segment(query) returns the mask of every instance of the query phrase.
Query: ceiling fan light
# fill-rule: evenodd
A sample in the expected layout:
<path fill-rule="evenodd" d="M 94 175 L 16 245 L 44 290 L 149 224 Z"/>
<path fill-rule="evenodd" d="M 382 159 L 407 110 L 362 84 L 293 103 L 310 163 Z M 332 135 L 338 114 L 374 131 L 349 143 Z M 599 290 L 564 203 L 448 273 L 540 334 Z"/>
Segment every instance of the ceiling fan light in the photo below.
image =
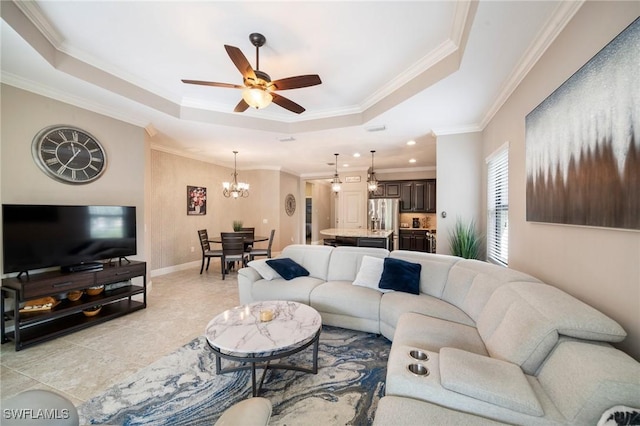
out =
<path fill-rule="evenodd" d="M 246 103 L 250 106 L 254 108 L 259 109 L 264 108 L 270 104 L 273 98 L 271 94 L 267 91 L 262 89 L 253 87 L 244 89 L 242 96 Z"/>

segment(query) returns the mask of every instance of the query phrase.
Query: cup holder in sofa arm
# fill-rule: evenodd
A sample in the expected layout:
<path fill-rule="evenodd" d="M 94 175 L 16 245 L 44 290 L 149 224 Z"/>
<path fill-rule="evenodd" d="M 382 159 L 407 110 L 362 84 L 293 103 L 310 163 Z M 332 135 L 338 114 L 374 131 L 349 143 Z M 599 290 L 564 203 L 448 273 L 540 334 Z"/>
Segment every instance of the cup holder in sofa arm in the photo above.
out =
<path fill-rule="evenodd" d="M 407 366 L 407 368 L 410 372 L 416 376 L 424 377 L 428 376 L 430 372 L 428 368 L 422 364 L 418 363 L 412 363 Z"/>
<path fill-rule="evenodd" d="M 409 351 L 409 355 L 413 358 L 417 360 L 423 361 L 427 361 L 430 359 L 429 358 L 428 354 L 424 351 L 418 349 L 414 349 Z"/>

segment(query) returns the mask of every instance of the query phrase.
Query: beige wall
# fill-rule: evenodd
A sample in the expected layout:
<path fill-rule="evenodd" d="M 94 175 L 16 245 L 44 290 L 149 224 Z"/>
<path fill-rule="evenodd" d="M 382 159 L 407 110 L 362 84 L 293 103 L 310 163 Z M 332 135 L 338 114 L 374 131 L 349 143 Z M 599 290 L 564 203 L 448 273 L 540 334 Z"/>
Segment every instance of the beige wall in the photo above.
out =
<path fill-rule="evenodd" d="M 255 227 L 256 235 L 268 236 L 272 228 L 276 230 L 273 246 L 273 251 L 280 251 L 283 246 L 301 241 L 298 226 L 303 200 L 297 195 L 299 191 L 298 177 L 275 170 L 238 170 L 238 180 L 251 184 L 249 198 L 225 198 L 222 193 L 222 182 L 231 180 L 232 169 L 158 150 L 151 149 L 151 181 L 150 222 L 152 255 L 151 269 L 157 274 L 184 267 L 191 267 L 191 262 L 198 262 L 202 259 L 197 230 L 206 228 L 210 237 L 219 236 L 220 232 L 232 231 L 233 220 L 241 220 L 246 227 Z M 187 186 L 207 187 L 207 211 L 205 215 L 186 215 L 186 190 Z M 295 214 L 290 218 L 284 211 L 284 198 L 288 192 L 296 195 L 298 206 Z M 257 243 L 265 247 L 267 243 Z"/>
<path fill-rule="evenodd" d="M 482 155 L 482 133 L 467 133 L 463 134 L 439 136 L 437 148 L 437 202 L 437 254 L 450 254 L 449 233 L 459 217 L 465 224 L 474 219 L 481 230 L 482 216 L 481 186 L 483 160 Z M 446 212 L 446 217 L 442 217 L 443 212 Z"/>
<path fill-rule="evenodd" d="M 144 129 L 48 98 L 2 84 L 1 89 L 1 144 L 0 157 L 2 178 L 0 196 L 2 203 L 33 204 L 80 204 L 129 205 L 137 207 L 137 234 L 138 238 L 137 255 L 131 259 L 147 260 L 145 228 L 145 133 Z M 42 128 L 58 124 L 73 125 L 88 131 L 100 141 L 107 153 L 108 161 L 106 172 L 95 182 L 84 185 L 71 185 L 58 182 L 45 175 L 36 165 L 32 157 L 31 148 L 33 138 Z"/>
<path fill-rule="evenodd" d="M 566 291 L 617 320 L 629 333 L 627 339 L 618 346 L 640 360 L 640 232 L 534 223 L 525 222 L 525 116 L 635 19 L 640 13 L 640 2 L 586 2 L 492 120 L 484 132 L 484 155 L 487 156 L 506 141 L 510 141 L 509 166 L 509 263 L 510 267 L 529 273 Z"/>
<path fill-rule="evenodd" d="M 434 166 L 432 170 L 428 170 L 416 172 L 376 172 L 376 178 L 381 181 L 396 180 L 414 180 L 431 179 L 436 178 L 436 169 Z"/>
<path fill-rule="evenodd" d="M 277 196 L 272 197 L 272 204 L 275 205 L 279 213 L 279 226 L 276 232 L 280 234 L 279 244 L 277 251 L 288 245 L 296 243 L 303 243 L 304 239 L 304 188 L 298 176 L 287 173 L 280 173 L 280 181 L 279 192 Z M 292 216 L 288 216 L 285 211 L 284 205 L 287 194 L 293 194 L 296 200 L 296 210 Z M 276 191 L 278 187 L 274 187 L 272 191 Z"/>

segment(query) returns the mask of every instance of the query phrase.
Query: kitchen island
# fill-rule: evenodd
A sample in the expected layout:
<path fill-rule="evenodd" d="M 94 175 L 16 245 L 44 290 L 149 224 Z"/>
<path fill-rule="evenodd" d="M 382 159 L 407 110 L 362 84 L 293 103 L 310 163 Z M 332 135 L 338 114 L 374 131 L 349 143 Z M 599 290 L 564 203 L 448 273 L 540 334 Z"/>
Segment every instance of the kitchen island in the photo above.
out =
<path fill-rule="evenodd" d="M 365 247 L 384 248 L 388 250 L 393 250 L 393 230 L 378 230 L 360 229 L 338 228 L 330 228 L 319 231 L 321 234 L 327 237 L 324 241 L 324 245 L 343 246 L 352 246 Z"/>

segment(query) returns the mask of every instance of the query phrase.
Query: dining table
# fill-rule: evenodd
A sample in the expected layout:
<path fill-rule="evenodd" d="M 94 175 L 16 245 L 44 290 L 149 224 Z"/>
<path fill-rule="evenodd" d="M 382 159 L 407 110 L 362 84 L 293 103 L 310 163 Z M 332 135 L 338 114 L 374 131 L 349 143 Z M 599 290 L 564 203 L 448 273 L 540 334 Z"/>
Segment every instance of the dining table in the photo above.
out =
<path fill-rule="evenodd" d="M 257 235 L 252 237 L 246 236 L 244 238 L 244 243 L 246 244 L 250 244 L 250 245 L 256 242 L 261 242 L 270 240 L 268 236 L 259 236 Z M 222 238 L 219 236 L 215 237 L 214 237 L 207 239 L 211 243 L 222 243 Z"/>

